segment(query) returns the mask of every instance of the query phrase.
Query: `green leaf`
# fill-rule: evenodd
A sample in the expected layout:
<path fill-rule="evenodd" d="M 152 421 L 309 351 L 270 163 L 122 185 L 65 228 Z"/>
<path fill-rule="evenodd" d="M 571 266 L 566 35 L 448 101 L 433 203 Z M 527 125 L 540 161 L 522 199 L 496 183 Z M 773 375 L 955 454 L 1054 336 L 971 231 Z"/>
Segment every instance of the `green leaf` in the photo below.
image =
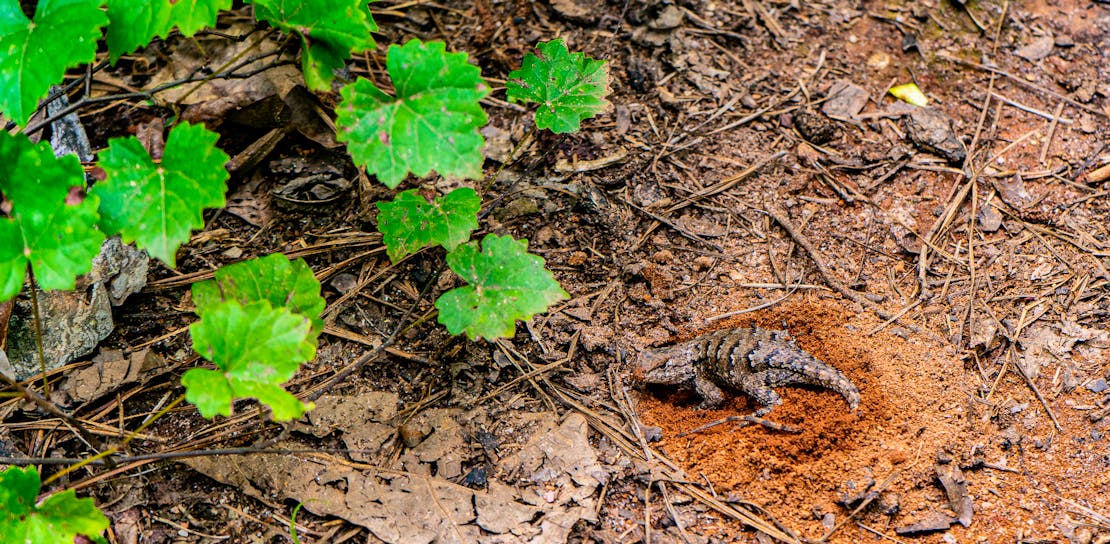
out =
<path fill-rule="evenodd" d="M 428 175 L 433 169 L 444 175 L 481 178 L 483 157 L 481 151 L 484 140 L 478 130 L 488 119 L 478 102 L 490 92 L 477 67 L 469 64 L 465 53 L 446 53 L 444 42 L 422 42 L 413 38 L 403 46 L 390 45 L 387 56 L 386 66 L 396 90 L 396 97 L 390 97 L 367 80 L 361 79 L 341 90 L 342 100 L 337 110 L 338 138 L 348 144 L 348 149 L 357 164 L 363 165 L 388 187 L 394 188 L 411 172 L 420 177 Z"/>
<path fill-rule="evenodd" d="M 74 289 L 76 276 L 87 273 L 91 268 L 91 260 L 97 255 L 104 236 L 97 228 L 97 198 L 92 195 L 82 198 L 85 181 L 80 163 L 73 154 L 57 159 L 45 141 L 35 145 L 21 133 L 15 136 L 0 131 L 0 192 L 6 200 L 4 205 L 11 205 L 11 211 L 6 218 L 0 215 L 0 301 L 9 299 L 20 291 L 30 264 L 38 286 L 44 289 Z"/>
<path fill-rule="evenodd" d="M 325 301 L 320 295 L 321 288 L 312 271 L 302 258 L 291 262 L 285 255 L 277 253 L 223 267 L 216 271 L 212 280 L 196 283 L 192 287 L 192 298 L 198 315 L 203 317 L 211 310 L 228 301 L 235 301 L 246 307 L 258 301 L 266 301 L 274 308 L 285 307 L 295 314 L 309 319 L 313 325 L 311 343 L 315 346 L 316 338 L 323 329 L 324 324 L 321 316 L 325 307 Z"/>
<path fill-rule="evenodd" d="M 172 129 L 167 140 L 161 164 L 156 164 L 136 137 L 118 138 L 109 141 L 109 149 L 102 154 L 100 164 L 108 177 L 93 187 L 92 194 L 100 198 L 101 228 L 110 235 L 120 233 L 125 243 L 136 241 L 138 246 L 173 267 L 177 248 L 189 239 L 191 230 L 203 227 L 202 211 L 206 208 L 222 207 L 225 203 L 226 181 L 229 176 L 224 166 L 230 157 L 214 146 L 219 136 L 200 125 L 181 124 Z"/>
<path fill-rule="evenodd" d="M 0 112 L 21 126 L 25 126 L 41 98 L 45 97 L 50 87 L 61 82 L 67 68 L 94 61 L 102 26 L 107 23 L 107 18 L 100 7 L 104 0 L 42 0 L 38 2 L 33 22 L 22 13 L 19 0 L 0 0 L 0 99 Z"/>
<path fill-rule="evenodd" d="M 430 244 L 438 244 L 451 251 L 470 238 L 470 233 L 478 227 L 477 216 L 481 202 L 475 191 L 469 188 L 459 188 L 444 196 L 437 197 L 430 203 L 414 189 L 402 192 L 390 203 L 376 203 L 379 210 L 378 224 L 391 261 L 395 263 L 404 257 L 417 251 Z"/>
<path fill-rule="evenodd" d="M 581 121 L 593 117 L 609 104 L 604 98 L 609 93 L 608 82 L 608 66 L 606 62 L 589 58 L 582 52 L 570 54 L 561 38 L 536 45 L 541 55 L 525 54 L 521 69 L 510 72 L 506 91 L 509 102 L 530 102 L 539 104 L 535 119 L 538 128 L 550 130 L 555 133 L 577 132 Z"/>
<path fill-rule="evenodd" d="M 511 337 L 515 331 L 514 320 L 529 320 L 536 313 L 543 312 L 556 301 L 569 297 L 545 267 L 541 257 L 527 253 L 527 241 L 490 234 L 484 237 L 479 251 L 477 242 L 465 243 L 447 255 L 447 263 L 452 270 L 468 282 L 468 286 L 453 289 L 440 296 L 434 304 L 439 311 L 438 320 L 453 334 L 466 333 L 470 339 L 483 338 Z"/>
<path fill-rule="evenodd" d="M 210 418 L 218 414 L 231 415 L 231 400 L 238 398 L 254 398 L 271 407 L 274 421 L 284 421 L 300 417 L 312 405 L 302 403 L 280 386 L 293 377 L 300 365 L 315 356 L 315 345 L 308 340 L 311 334 L 311 321 L 285 307 L 274 308 L 264 300 L 244 306 L 235 301 L 228 301 L 207 310 L 201 320 L 189 326 L 194 348 L 200 355 L 216 364 L 219 370 L 191 369 L 183 375 L 182 382 L 186 389 L 186 399 L 197 406 L 202 416 Z"/>
<path fill-rule="evenodd" d="M 67 490 L 48 496 L 39 506 L 34 503 L 41 489 L 41 481 L 38 471 L 33 467 L 10 467 L 0 473 L 0 535 L 4 535 L 4 542 L 14 542 L 34 544 L 72 544 L 77 535 L 96 537 L 109 526 L 109 521 L 90 498 L 77 498 L 73 490 Z"/>
<path fill-rule="evenodd" d="M 302 41 L 302 64 L 305 81 L 310 90 L 329 91 L 335 70 L 343 68 L 353 52 L 360 52 L 377 47 L 371 33 L 378 30 L 365 0 L 253 0 L 256 18 L 268 22 L 275 27 L 300 37 Z"/>
<path fill-rule="evenodd" d="M 120 56 L 148 44 L 155 36 L 165 38 L 175 26 L 188 38 L 203 28 L 215 25 L 218 12 L 231 8 L 232 0 L 107 0 L 107 14 L 110 22 L 106 34 L 106 41 L 110 54 L 110 60 L 114 64 Z"/>

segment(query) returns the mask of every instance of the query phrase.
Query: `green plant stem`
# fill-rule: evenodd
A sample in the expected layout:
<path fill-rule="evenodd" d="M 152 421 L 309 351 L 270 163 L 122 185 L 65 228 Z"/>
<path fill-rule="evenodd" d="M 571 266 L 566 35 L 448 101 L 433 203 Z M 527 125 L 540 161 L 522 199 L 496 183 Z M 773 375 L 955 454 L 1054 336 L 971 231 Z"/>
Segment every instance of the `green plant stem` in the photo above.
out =
<path fill-rule="evenodd" d="M 110 456 L 118 452 L 143 431 L 179 404 L 185 400 L 185 395 L 182 394 L 133 431 L 127 435 L 120 444 L 68 467 L 44 480 L 43 485 L 48 484 L 60 478 L 66 474 L 102 458 L 107 466 L 111 467 L 115 465 Z"/>
<path fill-rule="evenodd" d="M 50 389 L 46 366 L 43 346 L 41 320 L 37 295 L 38 290 L 33 271 L 29 266 L 28 271 L 30 279 L 30 293 L 37 355 L 39 360 L 43 383 L 43 393 L 44 397 L 49 398 L 50 394 Z"/>
<path fill-rule="evenodd" d="M 142 98 L 153 101 L 156 94 L 189 83 L 204 80 L 219 79 L 246 78 L 279 65 L 293 62 L 276 62 L 236 75 L 236 70 L 265 58 L 278 55 L 279 51 L 273 51 L 249 58 L 225 72 L 197 79 L 194 73 L 180 79 L 168 82 L 146 91 L 113 94 L 95 97 L 83 96 L 78 100 L 71 102 L 69 106 L 38 122 L 28 125 L 22 132 L 29 135 L 42 129 L 68 114 L 94 104 L 110 102 L 131 98 Z"/>

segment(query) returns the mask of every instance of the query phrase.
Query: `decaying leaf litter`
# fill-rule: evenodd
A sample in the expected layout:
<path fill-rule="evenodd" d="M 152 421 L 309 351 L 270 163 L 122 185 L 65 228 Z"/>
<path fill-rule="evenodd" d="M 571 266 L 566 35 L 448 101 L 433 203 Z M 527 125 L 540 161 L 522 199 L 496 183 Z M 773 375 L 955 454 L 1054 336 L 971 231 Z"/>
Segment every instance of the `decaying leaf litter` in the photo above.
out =
<path fill-rule="evenodd" d="M 906 541 L 1100 541 L 1110 530 L 1110 478 L 1106 474 L 1105 270 L 1107 133 L 1110 9 L 1099 3 L 880 4 L 720 2 L 591 3 L 556 0 L 439 6 L 375 3 L 386 44 L 406 35 L 445 39 L 449 50 L 468 50 L 495 82 L 536 41 L 556 36 L 612 64 L 615 108 L 574 136 L 528 135 L 518 110 L 493 93 L 487 169 L 492 175 L 526 136 L 533 139 L 489 184 L 489 230 L 528 238 L 572 297 L 509 342 L 473 345 L 422 322 L 377 352 L 415 300 L 414 319 L 430 309 L 420 291 L 441 272 L 439 255 L 423 254 L 392 268 L 377 240 L 359 227 L 373 223 L 372 204 L 387 193 L 338 164 L 331 168 L 360 186 L 342 203 L 278 212 L 274 191 L 310 171 L 287 176 L 274 162 L 298 157 L 327 166 L 326 104 L 302 97 L 284 124 L 251 119 L 267 97 L 296 90 L 263 90 L 235 110 L 213 97 L 189 107 L 221 126 L 240 178 L 232 190 L 240 207 L 215 216 L 179 257 L 185 277 L 158 270 L 150 288 L 116 311 L 118 325 L 93 367 L 127 377 L 111 395 L 87 376 L 72 405 L 103 436 L 116 437 L 120 417 L 144 417 L 169 396 L 166 375 L 192 366 L 181 330 L 189 316 L 182 288 L 217 266 L 267 250 L 306 256 L 325 285 L 329 304 L 319 357 L 291 385 L 318 408 L 290 428 L 260 426 L 249 406 L 214 425 L 183 409 L 132 444 L 133 454 L 195 455 L 186 465 L 140 457 L 115 472 L 77 474 L 70 484 L 93 493 L 115 522 L 118 539 L 203 541 L 204 535 L 283 542 L 294 503 L 305 502 L 297 520 L 302 540 L 596 541 L 752 541 L 760 538 L 737 519 L 783 541 L 803 538 L 853 542 L 879 534 Z M 784 387 L 775 421 L 804 429 L 796 436 L 750 427 L 676 436 L 722 416 L 752 411 L 743 397 L 722 411 L 695 411 L 693 401 L 671 389 L 632 389 L 621 355 L 690 338 L 709 329 L 747 326 L 788 330 L 804 349 L 847 374 L 861 389 L 860 411 L 851 415 L 834 393 Z M 9 400 L 4 406 L 4 449 L 71 452 L 70 435 Z M 188 42 L 171 42 L 100 81 L 129 84 L 175 65 Z M 913 80 L 932 101 L 924 115 L 885 95 L 887 88 Z M 131 127 L 98 123 L 85 117 L 96 147 Z M 293 452 L 209 457 L 203 452 L 230 447 Z M 164 113 L 141 108 L 127 113 L 137 126 Z M 373 55 L 351 72 L 374 76 L 382 61 Z M 155 354 L 111 357 L 107 348 Z M 369 351 L 381 354 L 349 371 Z M 428 187 L 457 183 L 430 178 Z"/>

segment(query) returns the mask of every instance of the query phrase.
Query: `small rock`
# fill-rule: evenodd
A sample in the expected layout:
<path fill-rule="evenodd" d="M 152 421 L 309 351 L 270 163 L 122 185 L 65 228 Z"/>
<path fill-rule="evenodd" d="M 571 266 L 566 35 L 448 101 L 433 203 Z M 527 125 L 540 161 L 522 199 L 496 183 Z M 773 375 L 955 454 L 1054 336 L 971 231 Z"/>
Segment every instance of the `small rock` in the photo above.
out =
<path fill-rule="evenodd" d="M 350 273 L 339 273 L 330 281 L 330 285 L 342 294 L 352 289 L 357 285 L 358 281 L 355 275 Z"/>
<path fill-rule="evenodd" d="M 979 211 L 977 218 L 983 231 L 988 232 L 995 232 L 1001 227 L 1002 221 L 1002 214 L 992 205 L 987 205 L 982 207 Z"/>
<path fill-rule="evenodd" d="M 1034 40 L 1026 45 L 1018 49 L 1014 53 L 1015 55 L 1033 62 L 1040 60 L 1046 57 L 1051 53 L 1055 43 L 1055 39 L 1051 36 L 1044 36 Z"/>
<path fill-rule="evenodd" d="M 669 36 L 667 32 L 652 30 L 645 27 L 636 27 L 632 33 L 632 41 L 637 45 L 653 48 L 659 48 L 663 46 L 667 43 Z"/>
<path fill-rule="evenodd" d="M 662 264 L 666 264 L 670 263 L 674 261 L 675 257 L 672 251 L 665 249 L 657 252 L 653 254 L 652 259 L 655 263 Z"/>
<path fill-rule="evenodd" d="M 598 19 L 601 13 L 596 7 L 594 3 L 586 0 L 550 0 L 550 4 L 554 11 L 564 18 L 574 22 L 590 24 L 595 23 Z"/>
<path fill-rule="evenodd" d="M 849 81 L 842 81 L 835 83 L 828 93 L 829 99 L 822 105 L 822 112 L 831 117 L 852 118 L 858 115 L 866 105 L 869 99 L 869 94 L 867 90 Z"/>
<path fill-rule="evenodd" d="M 880 512 L 886 515 L 891 516 L 895 515 L 900 512 L 900 494 L 888 491 L 881 494 L 877 506 Z"/>
<path fill-rule="evenodd" d="M 482 150 L 483 156 L 504 164 L 510 161 L 514 143 L 510 132 L 495 126 L 491 124 L 481 129 L 481 133 L 485 139 L 485 143 Z"/>
<path fill-rule="evenodd" d="M 656 18 L 648 23 L 648 27 L 655 30 L 668 30 L 676 28 L 681 25 L 684 19 L 684 14 L 676 5 L 666 5 L 660 12 Z"/>
<path fill-rule="evenodd" d="M 495 209 L 493 214 L 498 221 L 506 222 L 528 215 L 539 213 L 539 207 L 536 200 L 528 197 L 521 197 L 508 202 L 505 206 Z"/>
<path fill-rule="evenodd" d="M 1108 386 L 1105 378 L 1098 378 L 1087 383 L 1086 388 L 1091 391 L 1097 393 L 1101 393 L 1107 390 Z"/>
<path fill-rule="evenodd" d="M 795 114 L 793 119 L 795 127 L 803 138 L 812 143 L 818 145 L 822 145 L 829 142 L 837 136 L 839 132 L 839 126 L 824 115 L 819 115 L 812 112 L 801 111 Z"/>
<path fill-rule="evenodd" d="M 1007 181 L 1000 179 L 995 179 L 992 184 L 997 191 L 1002 200 L 1008 205 L 1018 210 L 1024 209 L 1032 205 L 1037 200 L 1027 189 L 1026 185 L 1021 177 L 1016 174 Z"/>
<path fill-rule="evenodd" d="M 947 530 L 956 520 L 950 516 L 939 511 L 932 511 L 918 522 L 904 526 L 895 528 L 895 533 L 899 535 L 908 536 L 921 535 L 939 531 Z"/>
<path fill-rule="evenodd" d="M 426 436 L 426 434 L 423 429 L 421 429 L 419 425 L 409 424 L 403 424 L 398 427 L 398 431 L 402 441 L 407 448 L 414 448 L 422 442 Z"/>
<path fill-rule="evenodd" d="M 488 484 L 488 476 L 486 468 L 483 466 L 479 466 L 471 469 L 464 478 L 463 485 L 473 488 L 485 488 Z"/>
<path fill-rule="evenodd" d="M 952 120 L 939 110 L 929 107 L 912 109 L 907 125 L 907 131 L 910 139 L 916 146 L 925 151 L 945 158 L 948 162 L 953 164 L 962 163 L 966 157 L 966 150 L 963 143 L 955 134 Z"/>
<path fill-rule="evenodd" d="M 877 52 L 870 56 L 867 61 L 868 67 L 877 70 L 885 69 L 890 64 L 891 58 L 886 52 Z"/>
<path fill-rule="evenodd" d="M 90 273 L 78 279 L 74 291 L 46 291 L 39 296 L 43 344 L 47 370 L 53 370 L 92 352 L 114 329 L 111 306 L 120 304 L 131 294 L 138 291 L 146 284 L 149 256 L 130 245 L 124 245 L 117 235 L 105 241 L 98 256 L 94 258 Z M 29 305 L 20 303 L 16 307 L 9 325 L 7 352 L 16 379 L 22 380 L 42 372 L 38 362 L 33 322 Z"/>

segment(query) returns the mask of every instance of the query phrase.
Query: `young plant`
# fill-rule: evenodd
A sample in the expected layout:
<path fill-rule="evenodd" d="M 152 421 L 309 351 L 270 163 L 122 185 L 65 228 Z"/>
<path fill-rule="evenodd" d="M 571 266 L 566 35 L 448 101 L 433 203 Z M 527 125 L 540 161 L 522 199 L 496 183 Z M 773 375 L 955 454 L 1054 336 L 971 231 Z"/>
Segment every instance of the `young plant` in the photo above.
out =
<path fill-rule="evenodd" d="M 219 11 L 229 9 L 231 5 L 231 0 L 149 0 L 138 2 L 131 0 L 107 0 L 108 23 L 105 39 L 110 59 L 113 64 L 123 55 L 147 44 L 155 37 L 167 37 L 172 29 L 177 28 L 183 36 L 190 37 L 200 30 L 215 23 Z"/>
<path fill-rule="evenodd" d="M 37 283 L 43 289 L 74 289 L 76 276 L 89 272 L 105 236 L 96 226 L 98 200 L 96 196 L 84 196 L 85 181 L 80 163 L 73 154 L 57 159 L 46 142 L 34 144 L 23 134 L 13 135 L 0 131 L 0 192 L 4 199 L 0 209 L 6 212 L 7 217 L 0 217 L 0 302 L 12 298 L 21 290 L 29 268 L 33 273 Z"/>
<path fill-rule="evenodd" d="M 516 319 L 529 320 L 535 313 L 544 312 L 551 304 L 569 297 L 545 267 L 543 258 L 527 252 L 528 240 L 516 240 L 511 237 L 490 234 L 483 238 L 480 249 L 476 240 L 462 245 L 447 255 L 448 267 L 470 284 L 446 292 L 437 299 L 435 306 L 439 311 L 439 320 L 453 335 L 465 332 L 470 339 L 508 337 L 514 335 Z"/>
<path fill-rule="evenodd" d="M 396 95 L 392 97 L 363 78 L 341 89 L 342 101 L 337 110 L 338 140 L 347 142 L 349 151 L 356 164 L 362 165 L 388 187 L 394 188 L 410 173 L 422 178 L 434 170 L 443 175 L 477 179 L 481 177 L 483 139 L 478 130 L 488 120 L 479 103 L 490 92 L 477 67 L 469 64 L 465 53 L 446 53 L 444 42 L 422 42 L 414 38 L 402 46 L 391 45 L 387 51 L 386 68 L 394 84 Z"/>
<path fill-rule="evenodd" d="M 571 54 L 562 39 L 558 39 L 536 45 L 541 55 L 525 54 L 521 69 L 512 71 L 509 75 L 506 92 L 510 102 L 535 103 L 539 105 L 535 115 L 535 122 L 538 128 L 550 130 L 554 133 L 578 132 L 581 121 L 593 117 L 607 107 L 609 103 L 603 98 L 609 93 L 608 80 L 608 64 L 604 61 L 593 59 L 580 52 Z"/>
<path fill-rule="evenodd" d="M 377 47 L 371 33 L 378 30 L 365 0 L 253 0 L 255 17 L 259 20 L 268 22 L 274 27 L 300 37 L 302 45 L 302 70 L 307 87 L 316 91 L 329 91 L 335 71 L 344 67 L 352 52 L 360 52 Z"/>
<path fill-rule="evenodd" d="M 190 327 L 195 351 L 216 364 L 219 370 L 196 368 L 187 371 L 182 378 L 187 400 L 196 405 L 202 416 L 230 415 L 232 401 L 241 398 L 255 398 L 271 408 L 273 420 L 284 421 L 297 418 L 313 406 L 302 402 L 281 387 L 282 383 L 292 378 L 301 364 L 314 358 L 318 336 L 323 328 L 322 313 L 326 303 L 320 295 L 320 285 L 304 260 L 289 261 L 283 254 L 271 255 L 224 267 L 216 271 L 214 279 L 192 285 L 192 294 L 197 314 L 202 318 Z"/>
<path fill-rule="evenodd" d="M 188 240 L 192 230 L 203 227 L 203 209 L 222 207 L 225 203 L 226 182 L 229 176 L 223 166 L 230 157 L 215 146 L 218 135 L 199 125 L 190 125 L 186 123 L 173 128 L 168 136 L 160 165 L 156 163 L 134 136 L 109 140 L 109 149 L 102 153 L 99 163 L 108 176 L 92 188 L 91 194 L 100 198 L 100 226 L 107 235 L 120 234 L 124 243 L 132 242 L 171 267 L 175 266 L 177 249 Z"/>
<path fill-rule="evenodd" d="M 135 137 L 112 139 L 98 162 L 106 177 L 87 192 L 82 167 L 72 155 L 57 160 L 46 143 L 34 144 L 23 134 L 0 133 L 0 303 L 19 294 L 29 270 L 38 288 L 73 289 L 75 276 L 87 273 L 105 235 L 118 235 L 173 267 L 177 250 L 202 223 L 203 209 L 224 206 L 227 155 L 214 146 L 219 136 L 203 127 L 183 124 L 171 129 L 161 162 L 153 160 Z M 191 294 L 200 320 L 189 327 L 195 350 L 215 365 L 217 369 L 195 368 L 184 373 L 185 399 L 195 404 L 203 416 L 230 415 L 234 400 L 253 397 L 271 408 L 273 420 L 295 419 L 311 408 L 281 387 L 313 356 L 323 327 L 320 286 L 305 262 L 272 255 L 221 268 L 212 280 L 194 285 Z M 335 124 L 354 161 L 392 189 L 411 174 L 421 177 L 432 173 L 476 179 L 483 177 L 480 128 L 488 121 L 480 102 L 491 90 L 464 53 L 447 53 L 445 43 L 413 40 L 387 50 L 386 68 L 395 88 L 390 95 L 363 78 L 343 87 Z M 448 291 L 435 302 L 439 320 L 453 334 L 466 333 L 470 339 L 512 336 L 516 320 L 526 320 L 567 296 L 538 256 L 527 253 L 528 241 L 490 234 L 480 242 L 469 238 L 477 227 L 481 200 L 473 189 L 463 188 L 428 200 L 415 190 L 403 191 L 391 202 L 379 204 L 379 227 L 393 263 L 428 246 L 443 246 L 448 266 L 468 284 Z M 214 23 L 219 10 L 229 8 L 230 0 L 153 0 L 139 3 L 105 0 L 39 0 L 32 20 L 23 15 L 18 0 L 0 0 L 0 113 L 24 128 L 50 87 L 61 83 L 66 70 L 93 61 L 104 27 L 110 62 L 175 28 L 187 37 Z M 253 0 L 255 17 L 300 39 L 302 68 L 309 89 L 326 91 L 351 54 L 377 46 L 370 32 L 378 30 L 364 0 Z M 607 105 L 608 79 L 607 64 L 567 50 L 561 39 L 539 44 L 539 55 L 528 54 L 521 69 L 511 73 L 507 93 L 511 101 L 537 103 L 536 126 L 559 133 L 572 132 Z M 35 505 L 42 484 L 36 469 L 10 468 L 0 474 L 0 534 L 15 541 L 42 544 L 72 541 L 77 533 L 98 539 L 108 522 L 89 499 L 76 499 L 72 490 L 58 493 Z"/>
<path fill-rule="evenodd" d="M 101 28 L 109 20 L 100 7 L 102 0 L 43 0 L 38 2 L 33 20 L 27 19 L 23 13 L 18 0 L 0 0 L 0 95 L 0 112 L 19 125 L 24 126 L 38 106 L 39 100 L 45 97 L 50 87 L 61 82 L 67 69 L 90 62 L 95 59 Z"/>
<path fill-rule="evenodd" d="M 341 140 L 346 141 L 355 161 L 392 189 L 411 173 L 422 177 L 435 170 L 442 174 L 481 178 L 481 127 L 487 120 L 479 102 L 489 91 L 477 68 L 468 64 L 465 53 L 447 54 L 443 43 L 412 40 L 401 47 L 390 46 L 386 66 L 396 88 L 395 98 L 362 79 L 343 88 L 337 119 Z M 379 226 L 390 258 L 393 262 L 433 244 L 446 248 L 448 266 L 470 285 L 448 291 L 437 299 L 438 320 L 453 334 L 466 333 L 470 339 L 513 336 L 516 320 L 527 320 L 568 295 L 544 267 L 544 259 L 527 253 L 527 241 L 491 235 L 481 242 L 464 243 L 476 227 L 480 201 L 473 189 L 461 188 L 429 202 L 414 190 L 402 192 L 391 202 L 379 203 Z M 608 79 L 607 64 L 578 53 L 570 55 L 561 39 L 539 44 L 541 56 L 527 55 L 522 69 L 510 73 L 509 99 L 541 103 L 535 119 L 538 128 L 561 132 L 578 131 L 581 121 L 597 114 L 607 105 Z"/>
<path fill-rule="evenodd" d="M 72 489 L 52 494 L 36 505 L 36 498 L 40 493 L 42 484 L 38 471 L 33 467 L 20 468 L 12 466 L 0 472 L 0 533 L 4 538 L 4 542 L 43 544 L 72 544 L 77 535 L 93 538 L 97 542 L 107 542 L 99 536 L 109 525 L 109 521 L 95 505 L 92 498 L 78 499 Z"/>

